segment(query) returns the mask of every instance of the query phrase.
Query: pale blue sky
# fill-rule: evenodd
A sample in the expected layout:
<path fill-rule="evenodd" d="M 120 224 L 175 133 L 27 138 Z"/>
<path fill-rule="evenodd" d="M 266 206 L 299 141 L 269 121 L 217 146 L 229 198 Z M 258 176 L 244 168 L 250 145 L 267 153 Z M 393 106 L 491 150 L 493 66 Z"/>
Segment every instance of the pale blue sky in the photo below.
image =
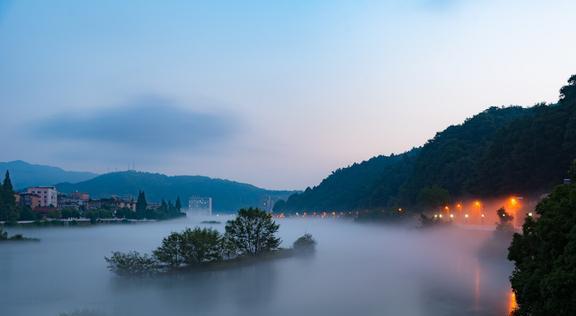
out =
<path fill-rule="evenodd" d="M 125 169 L 134 162 L 137 169 L 172 174 L 196 174 L 233 179 L 271 188 L 301 189 L 316 184 L 334 169 L 381 154 L 399 153 L 424 143 L 438 131 L 492 105 L 530 105 L 541 101 L 554 102 L 567 78 L 576 71 L 576 31 L 573 26 L 575 1 L 470 1 L 448 0 L 346 1 L 12 1 L 0 1 L 0 161 L 19 159 L 72 169 L 101 172 Z"/>

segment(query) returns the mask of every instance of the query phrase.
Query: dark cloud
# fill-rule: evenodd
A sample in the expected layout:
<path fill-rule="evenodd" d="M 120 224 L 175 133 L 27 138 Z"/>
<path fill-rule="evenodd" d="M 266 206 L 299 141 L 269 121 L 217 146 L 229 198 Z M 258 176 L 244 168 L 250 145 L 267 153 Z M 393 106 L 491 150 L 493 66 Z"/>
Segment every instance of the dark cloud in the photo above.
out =
<path fill-rule="evenodd" d="M 61 114 L 36 123 L 33 133 L 35 137 L 49 138 L 53 140 L 76 141 L 84 143 L 93 142 L 125 146 L 135 149 L 151 149 L 156 148 L 165 150 L 178 148 L 192 150 L 210 144 L 222 142 L 229 139 L 236 131 L 239 124 L 237 119 L 226 113 L 218 113 L 193 112 L 184 109 L 167 100 L 154 97 L 146 97 L 127 105 L 107 108 L 87 115 L 81 115 Z"/>

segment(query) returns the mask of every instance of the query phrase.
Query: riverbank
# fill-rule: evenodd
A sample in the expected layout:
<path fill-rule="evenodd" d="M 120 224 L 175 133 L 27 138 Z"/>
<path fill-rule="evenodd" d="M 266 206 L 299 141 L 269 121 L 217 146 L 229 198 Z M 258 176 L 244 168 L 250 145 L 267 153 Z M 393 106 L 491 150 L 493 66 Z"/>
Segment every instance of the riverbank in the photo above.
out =
<path fill-rule="evenodd" d="M 69 219 L 47 219 L 31 221 L 18 221 L 14 223 L 9 224 L 0 220 L 0 226 L 7 227 L 24 227 L 31 226 L 29 227 L 52 226 L 88 226 L 98 224 L 127 224 L 146 223 L 157 222 L 161 220 L 149 219 L 132 219 L 110 218 L 95 219 L 85 218 L 73 218 Z"/>

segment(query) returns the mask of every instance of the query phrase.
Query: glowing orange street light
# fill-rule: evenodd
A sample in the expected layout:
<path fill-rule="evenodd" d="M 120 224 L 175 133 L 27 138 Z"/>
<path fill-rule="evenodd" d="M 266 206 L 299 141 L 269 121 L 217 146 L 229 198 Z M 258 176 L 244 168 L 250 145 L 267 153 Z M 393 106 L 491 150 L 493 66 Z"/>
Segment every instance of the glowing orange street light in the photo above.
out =
<path fill-rule="evenodd" d="M 512 216 L 514 217 L 513 222 L 513 226 L 516 227 L 517 225 L 518 211 L 520 208 L 520 206 L 519 199 L 522 199 L 515 196 L 511 196 L 509 200 L 510 207 L 512 212 Z"/>

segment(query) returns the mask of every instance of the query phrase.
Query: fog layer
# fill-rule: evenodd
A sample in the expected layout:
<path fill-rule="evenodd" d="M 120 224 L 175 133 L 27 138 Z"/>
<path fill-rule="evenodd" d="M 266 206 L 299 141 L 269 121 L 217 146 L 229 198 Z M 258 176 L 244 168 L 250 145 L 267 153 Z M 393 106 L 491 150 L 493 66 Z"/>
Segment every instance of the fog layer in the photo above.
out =
<path fill-rule="evenodd" d="M 477 255 L 479 247 L 492 233 L 487 231 L 456 229 L 420 230 L 356 224 L 350 221 L 328 219 L 287 219 L 279 221 L 283 246 L 288 247 L 299 236 L 307 232 L 313 234 L 319 243 L 314 256 L 279 259 L 231 269 L 143 279 L 122 279 L 107 270 L 104 257 L 115 250 L 135 250 L 147 252 L 158 246 L 166 234 L 188 227 L 203 226 L 198 219 L 188 218 L 181 220 L 149 224 L 62 228 L 11 229 L 9 233 L 23 233 L 27 236 L 42 238 L 39 243 L 11 243 L 0 245 L 0 303 L 3 315 L 53 315 L 85 309 L 98 311 L 105 315 L 365 315 L 505 315 L 511 300 L 508 281 L 511 265 L 504 259 L 480 260 Z M 222 231 L 224 223 L 212 226 Z"/>

